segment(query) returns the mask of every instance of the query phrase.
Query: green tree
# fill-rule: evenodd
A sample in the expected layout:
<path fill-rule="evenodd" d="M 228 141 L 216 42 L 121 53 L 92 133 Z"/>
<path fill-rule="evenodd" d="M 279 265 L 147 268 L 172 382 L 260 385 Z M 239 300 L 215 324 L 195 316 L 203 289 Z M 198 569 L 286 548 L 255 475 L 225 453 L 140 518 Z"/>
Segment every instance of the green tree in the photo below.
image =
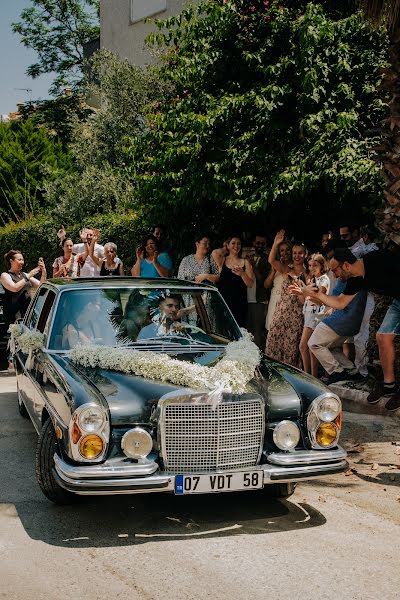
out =
<path fill-rule="evenodd" d="M 57 94 L 66 85 L 76 87 L 82 79 L 82 69 L 84 60 L 83 49 L 84 44 L 99 37 L 99 0 L 31 0 L 31 6 L 22 11 L 19 21 L 12 24 L 12 30 L 21 36 L 21 41 L 26 47 L 31 48 L 38 54 L 38 60 L 27 68 L 27 74 L 33 78 L 37 77 L 45 73 L 55 72 L 57 75 L 49 91 L 53 94 Z"/>
<path fill-rule="evenodd" d="M 74 160 L 74 171 L 66 176 L 63 171 L 53 173 L 53 179 L 46 184 L 46 198 L 49 206 L 54 206 L 53 212 L 61 222 L 70 219 L 83 219 L 94 214 L 103 214 L 112 210 L 125 211 L 131 206 L 132 184 L 125 167 L 126 156 L 123 150 L 126 136 L 135 134 L 142 135 L 146 125 L 143 115 L 147 105 L 165 93 L 166 85 L 150 72 L 135 66 L 107 51 L 100 51 L 90 60 L 88 71 L 90 80 L 87 84 L 87 94 L 101 98 L 101 107 L 97 110 L 85 121 L 74 120 L 69 148 Z"/>
<path fill-rule="evenodd" d="M 63 150 L 61 143 L 50 139 L 44 128 L 39 128 L 30 120 L 23 122 L 17 121 L 0 124 L 0 222 L 5 223 L 27 218 L 43 210 L 46 204 L 43 195 L 44 180 L 49 176 L 45 172 L 46 168 L 57 168 L 65 172 L 71 165 L 69 156 Z"/>
<path fill-rule="evenodd" d="M 243 0 L 214 1 L 210 0 L 159 23 L 160 32 L 151 39 L 166 51 L 159 74 L 174 87 L 175 93 L 163 103 L 155 103 L 147 113 L 148 131 L 132 140 L 129 150 L 131 175 L 136 187 L 137 204 L 153 219 L 180 223 L 182 227 L 193 226 L 191 215 L 209 223 L 227 204 L 241 211 L 257 213 L 278 204 L 303 202 L 314 195 L 334 198 L 336 212 L 356 199 L 360 210 L 362 205 L 370 206 L 381 191 L 382 181 L 378 167 L 369 156 L 369 149 L 377 140 L 376 127 L 387 111 L 380 92 L 381 72 L 386 63 L 386 38 L 382 31 L 373 30 L 358 12 L 342 18 L 332 17 L 318 4 L 295 2 L 283 6 L 277 0 L 248 2 Z"/>
<path fill-rule="evenodd" d="M 383 87 L 388 91 L 390 115 L 382 124 L 379 143 L 374 148 L 376 159 L 383 166 L 382 171 L 385 183 L 385 188 L 383 202 L 376 214 L 378 227 L 400 246 L 400 156 L 398 151 L 400 139 L 400 101 L 398 92 L 399 86 L 400 60 L 400 0 L 362 0 L 362 4 L 369 19 L 374 23 L 380 25 L 384 24 L 388 27 L 389 41 L 389 49 L 388 58 L 390 65 L 384 72 Z"/>

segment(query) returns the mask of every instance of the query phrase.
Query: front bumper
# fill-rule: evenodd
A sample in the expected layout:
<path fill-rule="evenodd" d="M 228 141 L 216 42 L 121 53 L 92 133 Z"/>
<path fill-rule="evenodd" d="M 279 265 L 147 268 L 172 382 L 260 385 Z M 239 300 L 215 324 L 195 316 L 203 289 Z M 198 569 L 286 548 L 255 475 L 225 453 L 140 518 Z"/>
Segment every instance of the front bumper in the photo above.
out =
<path fill-rule="evenodd" d="M 107 462 L 99 465 L 81 466 L 74 466 L 62 460 L 58 455 L 54 455 L 55 467 L 53 473 L 60 486 L 69 491 L 81 495 L 91 495 L 124 494 L 159 492 L 175 492 L 175 474 L 164 472 L 149 472 L 154 469 L 145 469 L 139 465 L 124 462 L 116 463 L 115 459 L 111 464 Z M 323 450 L 299 451 L 291 453 L 276 453 L 268 456 L 269 463 L 247 468 L 242 471 L 262 470 L 264 486 L 276 483 L 293 482 L 331 475 L 347 470 L 346 452 L 340 447 L 333 450 Z M 145 476 L 144 472 L 150 473 Z"/>

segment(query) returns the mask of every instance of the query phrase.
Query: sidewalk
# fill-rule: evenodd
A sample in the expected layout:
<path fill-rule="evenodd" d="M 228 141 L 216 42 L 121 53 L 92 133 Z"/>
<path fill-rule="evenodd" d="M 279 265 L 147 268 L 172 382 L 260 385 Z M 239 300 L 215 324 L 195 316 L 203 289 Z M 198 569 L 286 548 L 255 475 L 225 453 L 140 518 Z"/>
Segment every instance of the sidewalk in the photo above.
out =
<path fill-rule="evenodd" d="M 358 389 L 352 386 L 351 381 L 346 384 L 333 384 L 328 387 L 341 398 L 343 410 L 355 413 L 364 414 L 385 416 L 400 422 L 400 409 L 388 412 L 384 407 L 387 400 L 381 400 L 377 403 L 372 405 L 367 402 L 367 399 L 369 391 L 365 389 Z"/>

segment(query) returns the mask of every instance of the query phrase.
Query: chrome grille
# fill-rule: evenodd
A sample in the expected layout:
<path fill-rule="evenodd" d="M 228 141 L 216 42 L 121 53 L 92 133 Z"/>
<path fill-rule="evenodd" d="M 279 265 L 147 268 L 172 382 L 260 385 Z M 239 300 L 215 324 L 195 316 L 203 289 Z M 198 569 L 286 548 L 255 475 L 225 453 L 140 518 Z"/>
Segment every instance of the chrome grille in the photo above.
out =
<path fill-rule="evenodd" d="M 264 405 L 262 398 L 253 398 L 234 401 L 223 401 L 215 407 L 207 403 L 199 404 L 194 401 L 176 402 L 172 398 L 162 405 L 160 419 L 161 447 L 165 470 L 172 472 L 205 472 L 217 470 L 228 470 L 251 467 L 257 464 L 262 447 L 264 430 Z"/>

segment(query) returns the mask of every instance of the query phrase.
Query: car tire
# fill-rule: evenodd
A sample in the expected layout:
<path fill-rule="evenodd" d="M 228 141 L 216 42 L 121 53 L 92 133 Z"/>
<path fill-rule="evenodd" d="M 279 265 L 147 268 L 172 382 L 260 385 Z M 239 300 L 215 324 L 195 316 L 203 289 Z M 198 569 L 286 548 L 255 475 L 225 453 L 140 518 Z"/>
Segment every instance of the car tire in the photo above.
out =
<path fill-rule="evenodd" d="M 18 385 L 18 380 L 17 383 L 17 394 L 18 408 L 20 415 L 24 418 L 29 418 L 29 414 L 23 402 L 19 386 Z"/>
<path fill-rule="evenodd" d="M 286 483 L 282 483 L 269 485 L 265 488 L 271 497 L 276 498 L 282 498 L 282 499 L 290 497 L 294 493 L 297 483 L 293 482 Z"/>
<path fill-rule="evenodd" d="M 44 424 L 39 437 L 36 452 L 36 479 L 43 493 L 48 499 L 57 504 L 64 505 L 73 503 L 76 499 L 76 495 L 62 488 L 56 480 L 53 473 L 54 465 L 54 454 L 59 452 L 58 444 L 53 425 L 50 417 Z"/>

